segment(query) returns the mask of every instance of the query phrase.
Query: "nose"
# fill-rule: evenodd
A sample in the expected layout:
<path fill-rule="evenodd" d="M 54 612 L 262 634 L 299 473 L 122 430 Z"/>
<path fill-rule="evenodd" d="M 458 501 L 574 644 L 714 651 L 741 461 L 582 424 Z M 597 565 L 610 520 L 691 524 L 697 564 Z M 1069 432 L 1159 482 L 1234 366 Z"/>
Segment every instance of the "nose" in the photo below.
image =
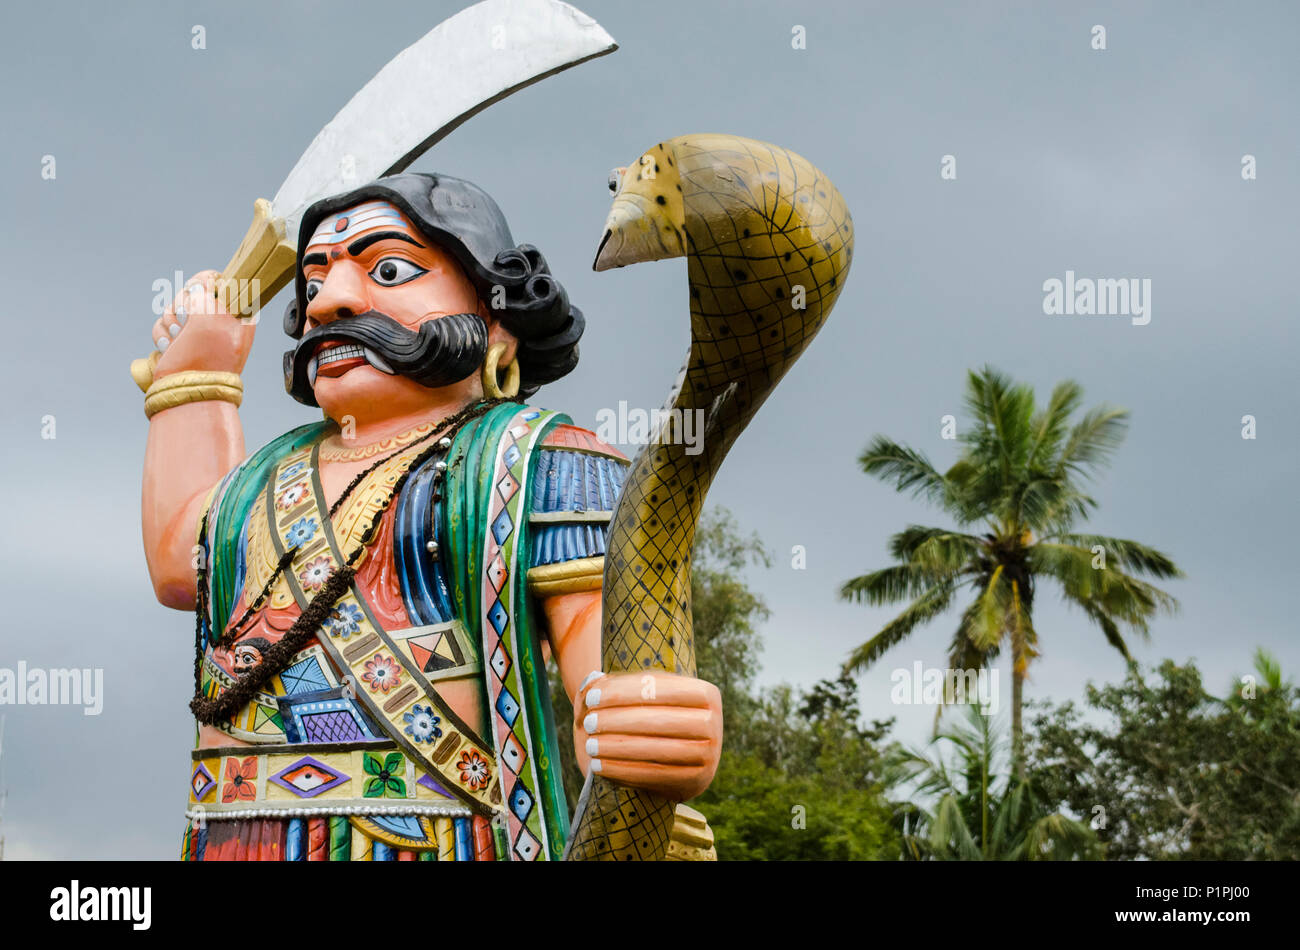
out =
<path fill-rule="evenodd" d="M 371 309 L 366 274 L 358 264 L 350 260 L 339 260 L 331 265 L 318 292 L 307 305 L 306 316 L 309 327 L 322 325 L 337 319 L 364 313 Z"/>

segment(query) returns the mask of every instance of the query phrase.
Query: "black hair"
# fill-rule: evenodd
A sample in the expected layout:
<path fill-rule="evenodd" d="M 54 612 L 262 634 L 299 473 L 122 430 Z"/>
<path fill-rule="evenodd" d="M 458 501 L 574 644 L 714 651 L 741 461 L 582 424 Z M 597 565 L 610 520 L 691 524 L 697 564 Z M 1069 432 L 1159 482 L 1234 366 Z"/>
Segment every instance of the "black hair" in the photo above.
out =
<path fill-rule="evenodd" d="M 468 181 L 440 174 L 406 173 L 382 178 L 349 192 L 324 199 L 309 206 L 302 219 L 298 237 L 295 297 L 285 311 L 284 328 L 291 337 L 300 338 L 304 330 L 306 305 L 302 259 L 307 243 L 323 218 L 367 200 L 387 200 L 402 210 L 425 237 L 451 254 L 463 268 L 484 303 L 518 341 L 517 352 L 521 376 L 520 398 L 530 397 L 544 384 L 562 378 L 578 364 L 578 342 L 585 328 L 585 320 L 536 247 L 528 244 L 516 245 L 501 209 L 485 191 Z"/>

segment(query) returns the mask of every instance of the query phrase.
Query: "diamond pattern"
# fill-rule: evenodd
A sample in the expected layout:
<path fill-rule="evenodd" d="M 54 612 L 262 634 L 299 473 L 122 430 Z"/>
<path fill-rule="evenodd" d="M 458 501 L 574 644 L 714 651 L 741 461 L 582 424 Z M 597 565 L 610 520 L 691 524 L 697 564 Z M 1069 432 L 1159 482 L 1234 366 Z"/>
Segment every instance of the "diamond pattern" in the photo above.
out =
<path fill-rule="evenodd" d="M 512 531 L 514 526 L 506 510 L 502 510 L 498 517 L 493 521 L 491 530 L 498 545 L 502 544 Z"/>
<path fill-rule="evenodd" d="M 203 764 L 199 763 L 192 774 L 191 787 L 195 800 L 200 801 L 215 787 L 216 783 L 213 777 Z"/>
<path fill-rule="evenodd" d="M 499 642 L 497 646 L 493 651 L 490 660 L 491 668 L 498 679 L 504 680 L 512 664 L 510 659 Z"/>
<path fill-rule="evenodd" d="M 526 821 L 527 817 L 533 806 L 533 798 L 521 780 L 517 780 L 510 795 L 509 806 L 514 816 L 522 822 Z"/>
<path fill-rule="evenodd" d="M 310 756 L 304 756 L 271 777 L 270 780 L 300 798 L 311 798 L 350 779 L 350 777 L 332 769 Z"/>
<path fill-rule="evenodd" d="M 514 849 L 521 859 L 527 861 L 536 860 L 541 851 L 540 841 L 523 825 L 515 842 Z"/>
<path fill-rule="evenodd" d="M 487 616 L 498 636 L 500 637 L 509 619 L 508 614 L 498 598 L 488 610 Z"/>
<path fill-rule="evenodd" d="M 495 708 L 507 725 L 512 728 L 520 710 L 518 703 L 507 689 L 502 689 L 495 704 Z"/>

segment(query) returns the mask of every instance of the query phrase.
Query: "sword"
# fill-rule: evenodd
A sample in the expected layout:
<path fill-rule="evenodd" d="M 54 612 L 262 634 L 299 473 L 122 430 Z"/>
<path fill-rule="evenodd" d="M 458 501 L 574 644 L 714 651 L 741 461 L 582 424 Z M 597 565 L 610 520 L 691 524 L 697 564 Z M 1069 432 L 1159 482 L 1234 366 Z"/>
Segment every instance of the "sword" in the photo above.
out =
<path fill-rule="evenodd" d="M 217 282 L 218 299 L 227 313 L 249 319 L 291 280 L 295 264 L 298 225 L 306 208 L 320 198 L 402 170 L 470 117 L 517 91 L 554 74 L 618 49 L 614 40 L 593 18 L 561 0 L 483 0 L 444 21 L 385 65 L 313 139 L 271 200 L 256 199 L 252 224 Z M 148 357 L 131 362 L 131 375 L 142 391 L 148 391 L 160 352 L 155 349 Z"/>

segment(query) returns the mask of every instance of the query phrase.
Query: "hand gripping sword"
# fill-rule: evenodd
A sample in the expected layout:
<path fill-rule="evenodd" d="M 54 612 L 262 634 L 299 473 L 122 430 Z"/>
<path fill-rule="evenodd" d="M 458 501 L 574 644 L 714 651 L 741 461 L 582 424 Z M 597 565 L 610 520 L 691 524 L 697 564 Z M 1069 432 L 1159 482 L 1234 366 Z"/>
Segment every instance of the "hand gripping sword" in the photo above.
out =
<path fill-rule="evenodd" d="M 501 99 L 548 76 L 616 50 L 614 39 L 592 18 L 561 0 L 484 0 L 447 19 L 386 64 L 314 138 L 271 200 L 257 199 L 252 223 L 217 283 L 218 298 L 227 313 L 249 319 L 291 280 L 295 263 L 298 225 L 306 208 L 316 200 L 401 171 L 466 120 Z M 160 354 L 156 349 L 149 357 L 132 361 L 131 374 L 140 389 L 147 392 Z"/>

